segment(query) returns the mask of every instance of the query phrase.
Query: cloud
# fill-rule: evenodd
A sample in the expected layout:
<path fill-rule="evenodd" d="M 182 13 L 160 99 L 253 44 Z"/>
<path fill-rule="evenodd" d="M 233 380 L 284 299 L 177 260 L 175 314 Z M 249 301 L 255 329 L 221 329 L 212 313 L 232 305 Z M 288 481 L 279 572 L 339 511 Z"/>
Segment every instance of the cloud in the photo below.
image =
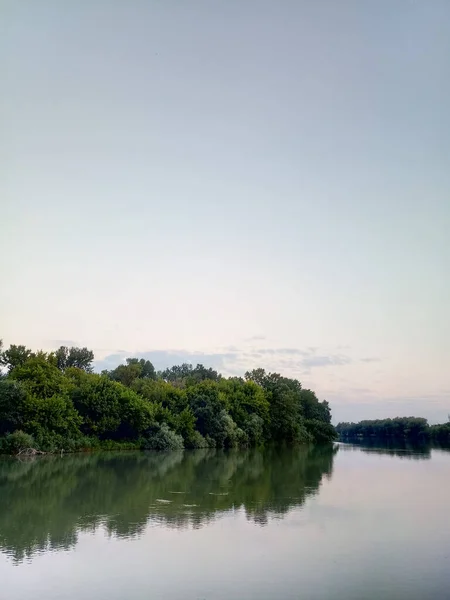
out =
<path fill-rule="evenodd" d="M 361 362 L 368 363 L 380 362 L 381 359 L 376 357 L 366 357 L 361 359 Z"/>
<path fill-rule="evenodd" d="M 111 370 L 118 366 L 119 364 L 123 364 L 125 362 L 125 358 L 132 355 L 131 353 L 117 351 L 114 353 L 108 355 L 102 359 L 98 360 L 94 360 L 94 370 L 98 372 L 105 370 Z"/>
<path fill-rule="evenodd" d="M 338 366 L 349 365 L 353 361 L 350 357 L 342 355 L 326 355 L 324 356 L 312 356 L 302 359 L 301 364 L 305 367 L 311 368 L 315 367 Z"/>
<path fill-rule="evenodd" d="M 295 348 L 267 348 L 261 349 L 256 350 L 261 354 L 277 355 L 291 355 L 308 356 L 314 352 L 314 349 L 310 348 L 306 350 Z"/>
<path fill-rule="evenodd" d="M 266 336 L 262 335 L 254 335 L 254 336 L 247 338 L 243 341 L 247 342 L 258 341 L 263 341 L 267 339 Z"/>
<path fill-rule="evenodd" d="M 213 368 L 221 372 L 225 375 L 243 375 L 245 371 L 260 367 L 272 372 L 280 372 L 290 376 L 298 377 L 310 374 L 312 369 L 328 367 L 341 367 L 354 362 L 349 356 L 342 354 L 316 354 L 316 348 L 309 347 L 305 349 L 288 347 L 284 348 L 257 348 L 241 349 L 232 346 L 213 352 L 194 352 L 187 350 L 151 350 L 143 352 L 134 352 L 115 350 L 100 360 L 95 361 L 96 370 L 111 369 L 124 362 L 125 358 L 133 356 L 151 361 L 157 370 L 162 370 L 168 367 L 188 362 L 194 365 L 200 363 Z"/>

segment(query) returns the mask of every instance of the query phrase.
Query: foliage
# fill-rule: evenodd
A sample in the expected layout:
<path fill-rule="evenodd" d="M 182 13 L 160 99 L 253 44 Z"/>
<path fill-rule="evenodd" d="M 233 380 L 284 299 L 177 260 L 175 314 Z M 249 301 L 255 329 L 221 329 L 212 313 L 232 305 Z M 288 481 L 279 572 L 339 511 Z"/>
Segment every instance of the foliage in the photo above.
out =
<path fill-rule="evenodd" d="M 68 368 L 73 367 L 83 370 L 89 373 L 94 371 L 92 365 L 94 358 L 94 353 L 86 347 L 82 348 L 74 347 L 69 348 L 62 345 L 55 353 L 58 368 L 63 371 Z"/>
<path fill-rule="evenodd" d="M 23 426 L 24 430 L 34 435 L 37 439 L 41 439 L 48 431 L 66 437 L 71 438 L 79 436 L 79 429 L 82 422 L 82 416 L 76 411 L 70 398 L 67 394 L 55 395 L 48 398 L 42 398 L 29 394 L 26 399 L 23 409 Z"/>
<path fill-rule="evenodd" d="M 7 454 L 16 454 L 23 450 L 34 447 L 35 442 L 32 436 L 20 430 L 16 430 L 15 432 L 7 434 L 6 436 L 0 439 L 0 452 Z"/>
<path fill-rule="evenodd" d="M 318 419 L 309 419 L 305 421 L 305 426 L 306 430 L 313 440 L 319 443 L 324 443 L 328 442 L 336 436 L 335 430 L 333 426 L 329 423 L 322 421 Z"/>
<path fill-rule="evenodd" d="M 15 368 L 24 364 L 33 354 L 31 350 L 22 345 L 11 345 L 8 349 L 1 352 L 0 357 L 1 362 L 0 364 L 6 366 L 9 373 Z"/>
<path fill-rule="evenodd" d="M 23 363 L 13 368 L 9 376 L 11 379 L 22 382 L 26 389 L 37 397 L 42 398 L 49 398 L 55 395 L 62 393 L 67 390 L 67 381 L 61 372 L 53 362 L 53 357 L 42 354 L 38 355 L 34 355 Z"/>
<path fill-rule="evenodd" d="M 268 373 L 267 375 L 263 369 L 258 369 L 245 374 L 246 379 L 262 386 L 269 404 L 269 433 L 272 440 L 279 441 L 295 442 L 302 441 L 306 441 L 304 431 L 301 415 L 301 405 L 300 400 L 301 384 L 297 380 L 289 379 L 275 373 Z"/>
<path fill-rule="evenodd" d="M 135 439 L 152 424 L 154 416 L 154 408 L 152 404 L 146 401 L 133 391 L 103 375 L 91 374 L 82 378 L 79 385 L 73 390 L 72 395 L 73 404 L 83 419 L 81 430 L 85 435 L 94 435 L 102 439 Z"/>
<path fill-rule="evenodd" d="M 0 382 L 0 435 L 3 435 L 10 431 L 20 429 L 23 423 L 23 412 L 26 399 L 26 392 L 24 388 L 19 382 L 8 379 L 2 379 Z"/>
<path fill-rule="evenodd" d="M 270 441 L 288 443 L 324 442 L 333 440 L 335 435 L 328 403 L 319 401 L 313 391 L 303 389 L 299 381 L 259 369 L 246 373 L 245 378 L 223 377 L 214 370 L 199 364 L 195 367 L 189 364 L 178 365 L 157 374 L 151 362 L 141 358 L 130 358 L 113 370 L 97 374 L 92 372 L 93 354 L 89 349 L 61 346 L 55 353 L 33 352 L 24 346 L 12 346 L 0 354 L 2 363 L 7 369 L 7 376 L 0 379 L 0 437 L 19 431 L 32 436 L 37 448 L 48 452 L 109 448 L 225 448 L 257 446 Z"/>
<path fill-rule="evenodd" d="M 430 438 L 434 441 L 445 444 L 450 444 L 450 420 L 449 422 L 442 424 L 430 426 L 429 431 Z"/>
<path fill-rule="evenodd" d="M 166 423 L 162 423 L 161 425 L 158 424 L 148 431 L 146 435 L 146 440 L 143 446 L 145 449 L 162 451 L 181 450 L 184 448 L 183 437 L 170 429 Z"/>
<path fill-rule="evenodd" d="M 362 438 L 370 437 L 383 438 L 403 438 L 419 440 L 422 438 L 425 439 L 429 436 L 429 426 L 427 420 L 423 418 L 411 417 L 397 417 L 393 419 L 365 420 L 358 423 L 349 423 L 343 422 L 338 424 L 336 428 L 337 433 L 343 438 L 361 437 Z"/>
<path fill-rule="evenodd" d="M 211 368 L 206 368 L 201 364 L 197 364 L 195 368 L 190 364 L 184 362 L 182 365 L 170 367 L 160 373 L 160 377 L 165 381 L 178 385 L 187 386 L 194 385 L 203 381 L 209 380 L 218 382 L 221 377 L 217 372 Z"/>
<path fill-rule="evenodd" d="M 110 378 L 123 384 L 129 387 L 137 380 L 141 381 L 144 380 L 156 380 L 156 372 L 152 363 L 148 360 L 135 358 L 127 358 L 125 365 L 120 365 L 115 369 L 107 373 Z"/>

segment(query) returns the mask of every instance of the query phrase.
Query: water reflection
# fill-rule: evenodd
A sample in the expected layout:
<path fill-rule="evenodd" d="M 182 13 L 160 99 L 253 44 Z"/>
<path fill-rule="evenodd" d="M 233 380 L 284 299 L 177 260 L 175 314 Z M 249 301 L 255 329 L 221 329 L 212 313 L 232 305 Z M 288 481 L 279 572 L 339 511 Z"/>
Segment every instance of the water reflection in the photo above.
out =
<path fill-rule="evenodd" d="M 338 447 L 327 446 L 310 448 L 253 450 L 245 452 L 227 452 L 204 450 L 164 454 L 142 453 L 99 454 L 41 458 L 23 462 L 14 459 L 0 460 L 0 549 L 18 562 L 39 552 L 73 548 L 81 531 L 93 531 L 101 525 L 112 535 L 123 537 L 138 536 L 150 520 L 174 528 L 202 527 L 231 509 L 243 508 L 249 520 L 264 526 L 272 516 L 281 517 L 294 507 L 302 505 L 307 497 L 317 493 L 323 476 L 331 477 L 334 455 Z"/>
<path fill-rule="evenodd" d="M 352 438 L 345 442 L 339 443 L 339 447 L 341 451 L 361 451 L 367 454 L 381 454 L 404 459 L 415 460 L 429 460 L 432 456 L 432 450 L 439 449 L 445 451 L 450 452 L 450 447 L 426 442 L 413 443 L 400 439 L 385 439 L 373 438 L 364 439 Z"/>

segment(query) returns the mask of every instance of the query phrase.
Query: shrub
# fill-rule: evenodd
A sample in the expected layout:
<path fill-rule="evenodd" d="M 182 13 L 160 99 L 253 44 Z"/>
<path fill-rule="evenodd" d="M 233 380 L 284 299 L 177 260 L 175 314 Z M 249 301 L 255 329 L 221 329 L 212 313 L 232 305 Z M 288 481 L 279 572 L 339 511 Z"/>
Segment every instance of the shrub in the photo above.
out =
<path fill-rule="evenodd" d="M 205 439 L 198 431 L 194 431 L 191 437 L 187 440 L 185 440 L 185 444 L 186 448 L 195 449 L 203 448 L 207 448 L 211 447 L 210 440 Z"/>
<path fill-rule="evenodd" d="M 165 451 L 174 450 L 180 450 L 184 448 L 183 439 L 181 435 L 177 434 L 172 430 L 168 426 L 165 422 L 160 425 L 156 425 L 148 432 L 144 446 L 144 449 L 151 450 Z"/>
<path fill-rule="evenodd" d="M 68 395 L 63 394 L 43 399 L 29 394 L 24 404 L 24 429 L 28 432 L 34 435 L 36 439 L 45 434 L 58 435 L 63 439 L 79 437 L 79 428 L 82 422 L 82 419 L 74 407 Z"/>
<path fill-rule="evenodd" d="M 252 414 L 247 420 L 244 424 L 243 428 L 247 435 L 250 444 L 255 445 L 260 444 L 263 440 L 264 426 L 264 422 L 262 418 L 255 414 Z"/>
<path fill-rule="evenodd" d="M 8 434 L 2 439 L 1 450 L 2 452 L 8 454 L 18 454 L 22 450 L 35 447 L 35 442 L 34 438 L 30 435 L 20 430 L 18 430 L 10 434 Z"/>

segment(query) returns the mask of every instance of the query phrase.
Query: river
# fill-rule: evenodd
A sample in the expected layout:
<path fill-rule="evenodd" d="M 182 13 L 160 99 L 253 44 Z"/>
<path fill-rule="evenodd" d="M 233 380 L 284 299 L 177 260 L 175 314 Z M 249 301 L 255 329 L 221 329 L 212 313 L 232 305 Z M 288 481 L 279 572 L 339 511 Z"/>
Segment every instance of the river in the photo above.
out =
<path fill-rule="evenodd" d="M 0 598 L 8 600 L 434 600 L 450 599 L 450 451 L 425 448 L 380 448 L 338 444 L 327 447 L 233 451 L 200 450 L 168 453 L 110 453 L 0 460 Z"/>

